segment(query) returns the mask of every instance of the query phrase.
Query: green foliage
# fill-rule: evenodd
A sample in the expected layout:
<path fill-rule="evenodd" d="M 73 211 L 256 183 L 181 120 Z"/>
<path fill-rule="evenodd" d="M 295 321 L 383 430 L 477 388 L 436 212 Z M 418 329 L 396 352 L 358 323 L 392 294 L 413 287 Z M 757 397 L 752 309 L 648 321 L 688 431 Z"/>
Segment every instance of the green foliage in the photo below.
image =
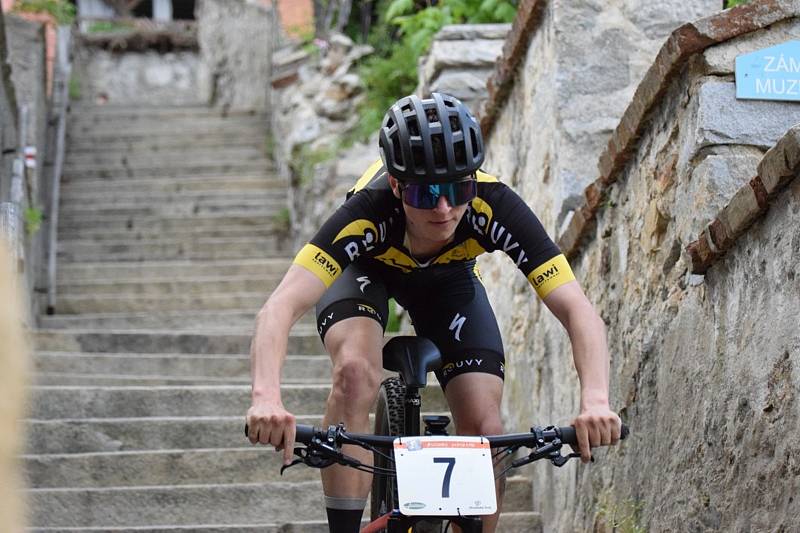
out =
<path fill-rule="evenodd" d="M 29 236 L 35 234 L 41 227 L 43 220 L 43 212 L 39 209 L 35 207 L 27 207 L 24 212 L 24 223 L 26 232 Z"/>
<path fill-rule="evenodd" d="M 617 502 L 609 490 L 601 495 L 597 504 L 597 509 L 595 522 L 604 524 L 607 528 L 599 530 L 610 530 L 619 533 L 647 533 L 647 529 L 640 525 L 643 503 L 632 499 L 628 499 L 622 502 Z"/>
<path fill-rule="evenodd" d="M 397 314 L 397 306 L 396 301 L 391 297 L 388 302 L 389 309 L 388 314 L 388 318 L 386 332 L 389 333 L 396 333 L 400 331 L 400 320 Z"/>
<path fill-rule="evenodd" d="M 314 180 L 317 165 L 330 161 L 336 157 L 338 146 L 325 147 L 313 149 L 306 145 L 299 145 L 294 147 L 289 164 L 293 179 L 295 185 L 304 186 L 309 184 Z"/>
<path fill-rule="evenodd" d="M 750 0 L 725 0 L 724 5 L 725 9 L 733 7 L 744 4 L 749 3 Z"/>
<path fill-rule="evenodd" d="M 288 235 L 291 228 L 291 219 L 290 212 L 288 208 L 284 208 L 279 211 L 273 216 L 274 231 L 280 235 Z"/>
<path fill-rule="evenodd" d="M 511 0 L 441 0 L 435 4 L 420 8 L 415 0 L 391 0 L 382 4 L 385 9 L 369 40 L 377 52 L 365 61 L 361 69 L 361 75 L 367 88 L 367 96 L 360 109 L 360 119 L 356 132 L 358 138 L 365 139 L 379 127 L 383 115 L 390 105 L 399 98 L 413 92 L 418 82 L 417 69 L 419 57 L 427 52 L 434 36 L 444 26 L 450 24 L 512 22 L 516 14 L 516 2 Z"/>
<path fill-rule="evenodd" d="M 104 20 L 102 21 L 94 21 L 87 29 L 87 33 L 106 33 L 125 32 L 133 30 L 134 28 L 132 24 L 128 22 L 116 20 Z"/>
<path fill-rule="evenodd" d="M 80 81 L 73 71 L 73 73 L 69 80 L 68 85 L 68 94 L 70 100 L 79 100 L 82 95 Z"/>
<path fill-rule="evenodd" d="M 51 15 L 55 18 L 59 25 L 68 25 L 72 23 L 76 15 L 76 7 L 66 0 L 21 0 L 15 4 L 14 11 L 19 12 L 42 13 L 47 13 Z"/>

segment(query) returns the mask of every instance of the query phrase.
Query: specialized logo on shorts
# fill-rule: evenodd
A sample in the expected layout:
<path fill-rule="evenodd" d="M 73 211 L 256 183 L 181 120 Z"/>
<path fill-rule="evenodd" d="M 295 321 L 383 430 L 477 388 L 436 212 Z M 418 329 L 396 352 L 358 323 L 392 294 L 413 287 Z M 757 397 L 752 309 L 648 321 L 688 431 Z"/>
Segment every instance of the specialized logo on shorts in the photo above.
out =
<path fill-rule="evenodd" d="M 453 363 L 449 363 L 445 365 L 442 369 L 442 373 L 443 377 L 447 376 L 458 369 L 469 368 L 473 367 L 478 368 L 482 365 L 484 359 L 470 358 L 472 359 L 467 359 Z"/>
<path fill-rule="evenodd" d="M 362 276 L 355 279 L 360 283 L 360 290 L 363 295 L 366 286 L 370 284 L 371 282 L 368 277 L 369 276 Z"/>
<path fill-rule="evenodd" d="M 455 331 L 455 339 L 460 342 L 461 341 L 460 336 L 461 329 L 465 322 L 467 318 L 466 316 L 462 316 L 457 312 L 454 318 L 449 327 L 449 331 Z"/>
<path fill-rule="evenodd" d="M 343 239 L 356 237 L 356 239 L 346 243 L 344 249 L 351 261 L 353 261 L 362 253 L 374 250 L 375 246 L 378 242 L 384 242 L 386 238 L 387 228 L 387 222 L 382 222 L 376 227 L 372 221 L 365 219 L 359 219 L 350 223 L 341 230 L 334 239 L 333 244 Z"/>

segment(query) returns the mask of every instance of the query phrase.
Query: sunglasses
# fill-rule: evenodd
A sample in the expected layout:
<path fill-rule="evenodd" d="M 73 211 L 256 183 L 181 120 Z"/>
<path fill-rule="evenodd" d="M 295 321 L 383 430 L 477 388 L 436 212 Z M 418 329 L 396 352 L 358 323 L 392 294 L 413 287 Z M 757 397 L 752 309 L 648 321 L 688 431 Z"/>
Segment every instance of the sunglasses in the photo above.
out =
<path fill-rule="evenodd" d="M 461 181 L 435 184 L 415 183 L 404 183 L 400 185 L 402 199 L 405 204 L 418 209 L 434 209 L 438 204 L 439 198 L 444 195 L 451 207 L 467 204 L 477 196 L 477 181 L 472 178 Z"/>

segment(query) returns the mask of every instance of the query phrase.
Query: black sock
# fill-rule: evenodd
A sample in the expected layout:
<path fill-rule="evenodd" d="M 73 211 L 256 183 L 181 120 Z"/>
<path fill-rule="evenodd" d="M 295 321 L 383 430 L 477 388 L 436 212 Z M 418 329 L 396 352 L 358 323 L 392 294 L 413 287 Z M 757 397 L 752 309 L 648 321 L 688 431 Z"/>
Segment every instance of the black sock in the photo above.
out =
<path fill-rule="evenodd" d="M 357 533 L 360 529 L 361 521 L 363 513 L 363 509 L 359 510 L 345 510 L 326 507 L 326 509 L 330 533 Z"/>

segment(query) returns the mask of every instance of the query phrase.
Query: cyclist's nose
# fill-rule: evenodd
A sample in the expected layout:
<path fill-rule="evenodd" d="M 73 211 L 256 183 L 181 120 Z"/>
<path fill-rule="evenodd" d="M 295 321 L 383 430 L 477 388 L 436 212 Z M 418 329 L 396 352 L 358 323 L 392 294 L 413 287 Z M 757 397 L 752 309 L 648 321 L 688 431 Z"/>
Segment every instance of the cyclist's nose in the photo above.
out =
<path fill-rule="evenodd" d="M 441 195 L 438 199 L 437 204 L 434 211 L 448 212 L 452 207 L 447 199 L 445 195 Z"/>

